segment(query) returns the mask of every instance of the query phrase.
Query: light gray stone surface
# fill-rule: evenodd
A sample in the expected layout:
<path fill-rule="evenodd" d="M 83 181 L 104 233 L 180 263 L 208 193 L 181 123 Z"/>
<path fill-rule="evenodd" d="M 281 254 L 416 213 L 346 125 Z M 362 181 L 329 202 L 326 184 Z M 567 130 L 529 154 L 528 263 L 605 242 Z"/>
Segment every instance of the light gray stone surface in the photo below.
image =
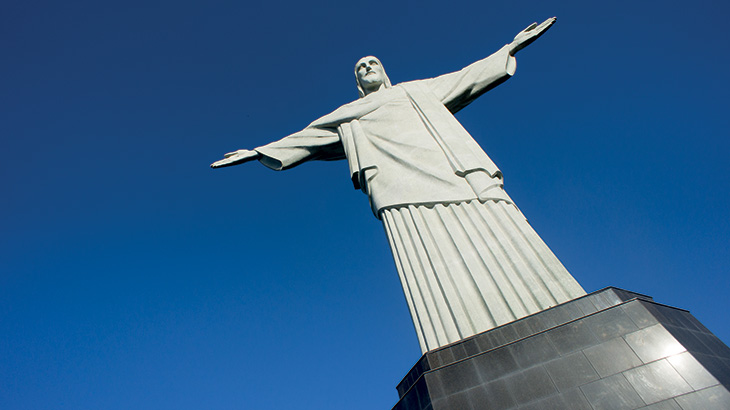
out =
<path fill-rule="evenodd" d="M 453 115 L 485 92 L 510 78 L 516 70 L 515 54 L 543 34 L 556 20 L 551 18 L 539 25 L 533 23 L 497 52 L 458 71 L 433 78 L 392 85 L 380 61 L 372 56 L 361 58 L 354 68 L 360 98 L 318 119 L 302 130 L 280 140 L 252 150 L 240 150 L 226 154 L 224 159 L 211 164 L 213 168 L 235 165 L 256 159 L 269 168 L 282 171 L 310 160 L 348 160 L 352 183 L 368 196 L 373 214 L 382 220 L 391 246 L 422 351 L 428 351 L 583 295 L 584 291 L 533 230 L 504 190 L 501 172 Z"/>

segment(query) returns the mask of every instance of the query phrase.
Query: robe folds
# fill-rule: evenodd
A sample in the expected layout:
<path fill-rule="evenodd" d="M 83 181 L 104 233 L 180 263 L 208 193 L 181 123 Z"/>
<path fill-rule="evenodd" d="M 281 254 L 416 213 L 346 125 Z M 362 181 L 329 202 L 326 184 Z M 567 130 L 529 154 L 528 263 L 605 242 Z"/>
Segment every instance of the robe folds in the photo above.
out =
<path fill-rule="evenodd" d="M 351 182 L 368 196 L 373 214 L 383 221 L 423 353 L 583 295 L 583 290 L 532 229 L 503 188 L 502 173 L 453 115 L 485 92 L 507 80 L 515 72 L 516 62 L 506 46 L 494 54 L 459 71 L 433 78 L 402 83 L 378 91 L 345 105 L 313 122 L 303 130 L 256 149 L 263 164 L 275 170 L 287 169 L 307 161 L 348 159 Z"/>

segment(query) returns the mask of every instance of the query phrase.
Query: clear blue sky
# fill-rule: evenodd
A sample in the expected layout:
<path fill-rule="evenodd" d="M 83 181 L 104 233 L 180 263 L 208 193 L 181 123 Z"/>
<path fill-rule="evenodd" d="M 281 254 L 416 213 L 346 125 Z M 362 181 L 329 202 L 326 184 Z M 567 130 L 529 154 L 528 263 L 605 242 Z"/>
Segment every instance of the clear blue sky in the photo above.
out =
<path fill-rule="evenodd" d="M 382 227 L 370 212 L 365 195 L 352 189 L 346 162 L 310 163 L 279 174 L 256 163 L 213 171 L 207 166 L 230 150 L 259 146 L 296 131 L 357 96 L 351 67 L 363 55 L 378 55 L 393 82 L 430 77 L 458 69 L 497 50 L 529 23 L 557 15 L 558 22 L 545 36 L 519 54 L 517 75 L 457 115 L 505 174 L 506 188 L 541 236 L 588 292 L 612 285 L 652 295 L 659 302 L 688 309 L 722 339 L 729 342 L 730 153 L 728 4 L 718 1 L 406 2 L 67 1 L 5 0 L 0 8 L 0 138 L 0 177 L 0 409 L 388 409 L 397 401 L 395 386 L 421 355 Z"/>

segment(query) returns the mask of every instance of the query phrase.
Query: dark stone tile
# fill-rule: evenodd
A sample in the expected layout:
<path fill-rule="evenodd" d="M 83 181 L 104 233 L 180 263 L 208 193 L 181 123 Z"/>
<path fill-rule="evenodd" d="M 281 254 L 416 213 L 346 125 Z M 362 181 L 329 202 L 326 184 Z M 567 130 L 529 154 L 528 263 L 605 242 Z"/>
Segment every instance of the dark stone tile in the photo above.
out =
<path fill-rule="evenodd" d="M 701 322 L 688 312 L 687 312 L 686 316 L 689 321 L 692 322 L 698 331 L 706 333 L 711 333 L 710 330 L 705 327 Z"/>
<path fill-rule="evenodd" d="M 454 362 L 456 362 L 465 358 L 466 358 L 466 349 L 464 349 L 464 343 L 457 343 L 457 344 L 450 346 L 449 346 L 448 350 L 450 350 L 452 355 L 454 355 Z"/>
<path fill-rule="evenodd" d="M 730 374 L 730 359 L 723 359 L 720 364 L 722 365 L 724 369 L 726 369 L 729 374 Z M 722 380 L 718 379 L 723 384 L 730 389 L 730 377 L 729 377 Z"/>
<path fill-rule="evenodd" d="M 439 357 L 441 362 L 441 366 L 444 366 L 454 362 L 454 357 L 452 352 L 451 349 L 445 348 L 442 349 L 435 352 Z"/>
<path fill-rule="evenodd" d="M 464 359 L 466 357 L 466 353 L 462 343 L 457 343 L 444 349 L 442 358 L 443 362 L 442 366 L 448 364 Z M 448 355 L 446 352 L 447 351 L 452 355 L 449 357 Z M 453 358 L 449 361 L 450 357 Z"/>
<path fill-rule="evenodd" d="M 686 350 L 662 325 L 659 324 L 625 335 L 624 338 L 629 345 L 644 363 L 646 363 L 676 354 L 680 353 Z"/>
<path fill-rule="evenodd" d="M 680 319 L 676 317 L 677 309 L 667 306 L 656 304 L 651 304 L 651 310 L 655 311 L 660 312 L 662 317 L 661 320 L 662 323 L 674 326 L 682 326 L 682 323 Z"/>
<path fill-rule="evenodd" d="M 469 403 L 469 397 L 467 392 L 462 392 L 458 393 L 455 393 L 448 396 L 443 399 L 436 401 L 432 403 L 434 410 L 444 410 L 463 409 L 467 410 L 472 408 Z"/>
<path fill-rule="evenodd" d="M 717 338 L 714 334 L 701 332 L 696 332 L 695 335 L 697 335 L 701 342 L 707 346 L 711 351 L 713 355 L 720 357 L 726 358 L 730 358 L 730 348 Z"/>
<path fill-rule="evenodd" d="M 659 322 L 650 311 L 644 306 L 645 304 L 637 300 L 622 305 L 621 308 L 640 329 L 651 326 Z"/>
<path fill-rule="evenodd" d="M 661 305 L 653 305 L 653 309 L 655 309 L 661 313 L 664 319 L 662 323 L 669 324 L 679 327 L 688 327 L 682 314 L 683 312 L 682 310 L 667 306 Z"/>
<path fill-rule="evenodd" d="M 653 298 L 649 296 L 619 288 L 613 288 L 614 293 L 623 301 L 626 301 L 637 298 L 651 301 Z"/>
<path fill-rule="evenodd" d="M 430 396 L 432 400 L 436 400 L 446 395 L 444 391 L 443 384 L 441 378 L 438 374 L 439 370 L 434 372 L 426 373 L 422 379 L 426 385 Z"/>
<path fill-rule="evenodd" d="M 726 410 L 730 409 L 730 394 L 727 389 L 720 385 L 702 390 L 675 398 L 683 410 Z"/>
<path fill-rule="evenodd" d="M 713 336 L 717 343 L 721 344 L 721 351 L 723 351 L 722 357 L 726 359 L 730 359 L 730 346 L 729 346 L 716 336 L 713 335 Z"/>
<path fill-rule="evenodd" d="M 504 380 L 497 380 L 497 381 L 473 388 L 467 391 L 470 398 L 471 408 L 476 410 L 479 409 L 492 409 L 496 410 L 509 409 L 515 406 L 514 398 L 511 395 Z"/>
<path fill-rule="evenodd" d="M 482 352 L 481 351 L 481 350 L 474 339 L 473 338 L 471 339 L 465 340 L 462 344 L 467 357 L 475 355 Z"/>
<path fill-rule="evenodd" d="M 569 390 L 575 387 L 583 385 L 598 379 L 599 376 L 583 353 L 579 351 L 570 355 L 555 360 L 545 364 L 545 367 L 558 390 L 563 391 Z"/>
<path fill-rule="evenodd" d="M 468 361 L 473 362 L 483 382 L 489 382 L 501 378 L 518 370 L 519 366 L 510 351 L 507 347 L 503 347 L 484 354 L 478 355 Z"/>
<path fill-rule="evenodd" d="M 570 303 L 577 307 L 578 307 L 584 315 L 589 315 L 594 313 L 598 311 L 598 310 L 589 298 L 584 297 L 579 299 L 577 299 Z"/>
<path fill-rule="evenodd" d="M 427 353 L 428 361 L 429 361 L 429 365 L 433 370 L 442 366 L 442 359 L 441 352 L 439 351 L 434 351 L 436 352 L 431 352 Z"/>
<path fill-rule="evenodd" d="M 692 315 L 687 311 L 680 309 L 675 309 L 675 317 L 677 321 L 681 323 L 681 326 L 690 330 L 695 331 L 702 331 L 701 329 L 697 328 L 693 320 L 689 319 Z"/>
<path fill-rule="evenodd" d="M 655 316 L 655 317 L 660 323 L 674 325 L 674 324 L 671 318 L 665 316 L 663 307 L 654 303 L 646 303 L 645 306 L 650 313 Z"/>
<path fill-rule="evenodd" d="M 621 373 L 613 376 L 593 382 L 579 388 L 583 393 L 595 410 L 615 410 L 634 409 L 644 406 L 645 404 L 630 384 Z"/>
<path fill-rule="evenodd" d="M 606 377 L 624 371 L 642 364 L 640 359 L 628 345 L 623 338 L 617 338 L 602 343 L 599 345 L 588 348 L 584 350 L 586 356 L 601 377 Z"/>
<path fill-rule="evenodd" d="M 690 385 L 693 389 L 698 390 L 717 384 L 718 380 L 714 377 L 688 352 L 685 352 L 680 354 L 668 357 L 667 360 Z"/>
<path fill-rule="evenodd" d="M 433 401 L 431 404 L 433 409 L 436 410 L 445 410 L 449 407 L 445 407 L 447 400 L 445 397 L 438 400 Z"/>
<path fill-rule="evenodd" d="M 557 351 L 550 341 L 548 337 L 544 332 L 535 336 L 523 340 L 517 343 L 508 346 L 519 366 L 525 369 L 551 360 L 559 356 Z"/>
<path fill-rule="evenodd" d="M 477 335 L 474 339 L 480 351 L 485 352 L 494 349 L 506 343 L 501 335 L 502 334 L 495 334 L 491 331 L 489 331 L 484 333 Z"/>
<path fill-rule="evenodd" d="M 423 373 L 424 363 L 426 363 L 426 355 L 424 355 L 419 360 L 408 373 L 401 381 L 396 388 L 398 392 L 400 398 L 408 390 L 416 379 Z"/>
<path fill-rule="evenodd" d="M 419 376 L 429 370 L 430 370 L 430 365 L 428 359 L 426 355 L 425 355 L 420 358 L 418 363 L 420 364 L 418 365 L 419 371 Z"/>
<path fill-rule="evenodd" d="M 495 332 L 500 333 L 505 343 L 510 343 L 520 339 L 516 331 L 510 323 L 499 328 L 495 329 Z"/>
<path fill-rule="evenodd" d="M 622 301 L 611 288 L 604 291 L 591 296 L 594 304 L 598 310 L 603 310 L 608 308 L 622 303 Z"/>
<path fill-rule="evenodd" d="M 605 290 L 603 291 L 589 296 L 591 300 L 596 307 L 599 311 L 603 310 L 611 306 L 611 304 L 607 301 L 605 296 L 604 293 L 609 292 L 611 291 L 609 290 Z"/>
<path fill-rule="evenodd" d="M 557 394 L 540 400 L 520 406 L 518 409 L 521 410 L 535 410 L 558 409 L 565 409 L 565 402 L 562 396 Z"/>
<path fill-rule="evenodd" d="M 704 366 L 706 370 L 710 372 L 718 381 L 726 386 L 730 387 L 730 364 L 715 356 L 705 355 L 697 353 L 692 355 L 698 360 L 698 362 Z"/>
<path fill-rule="evenodd" d="M 564 400 L 564 407 L 560 408 L 560 410 L 592 410 L 592 407 L 586 398 L 583 392 L 578 388 L 561 393 Z"/>
<path fill-rule="evenodd" d="M 621 307 L 614 307 L 587 318 L 583 319 L 586 325 L 600 341 L 603 341 L 619 337 L 639 329 L 636 325 L 625 312 Z"/>
<path fill-rule="evenodd" d="M 681 408 L 674 399 L 671 399 L 656 403 L 643 407 L 639 410 L 682 410 Z"/>
<path fill-rule="evenodd" d="M 545 369 L 541 365 L 530 369 L 524 370 L 505 379 L 505 382 L 512 396 L 518 404 L 524 404 L 544 398 L 558 393 L 556 388 Z"/>
<path fill-rule="evenodd" d="M 449 396 L 460 391 L 468 389 L 477 385 L 481 384 L 481 380 L 473 361 L 469 360 L 448 366 L 443 367 L 437 371 L 433 372 L 434 376 L 440 379 L 444 396 Z"/>
<path fill-rule="evenodd" d="M 578 320 L 558 327 L 547 333 L 553 344 L 560 354 L 563 355 L 598 344 L 598 342 L 593 333 L 588 327 L 583 320 Z"/>
<path fill-rule="evenodd" d="M 418 408 L 422 409 L 427 406 L 431 403 L 431 397 L 425 381 L 425 379 L 421 378 L 423 379 L 418 380 L 411 391 L 414 392 L 418 402 Z"/>
<path fill-rule="evenodd" d="M 510 325 L 515 331 L 518 339 L 525 338 L 531 336 L 536 333 L 530 326 L 526 320 L 519 320 Z"/>
<path fill-rule="evenodd" d="M 592 410 L 592 407 L 579 389 L 574 389 L 566 393 L 554 395 L 540 400 L 536 402 L 529 403 L 519 407 L 519 410 Z"/>
<path fill-rule="evenodd" d="M 569 321 L 579 319 L 585 316 L 582 310 L 578 306 L 573 303 L 566 303 L 560 307 L 565 313 Z"/>
<path fill-rule="evenodd" d="M 532 331 L 533 329 L 533 333 L 538 333 L 546 330 L 549 328 L 546 324 L 542 319 L 540 314 L 536 314 L 538 315 L 533 315 L 523 319 L 527 324 Z"/>
<path fill-rule="evenodd" d="M 575 311 L 566 304 L 562 304 L 564 305 L 559 305 L 551 309 L 553 311 L 559 326 L 560 325 L 564 324 L 576 319 L 582 315 L 575 316 Z"/>
<path fill-rule="evenodd" d="M 394 410 L 421 410 L 415 393 L 411 394 L 410 392 L 404 396 L 397 404 L 394 408 Z"/>
<path fill-rule="evenodd" d="M 549 309 L 539 313 L 540 318 L 548 329 L 559 325 L 565 323 L 562 322 L 558 313 L 555 309 Z"/>
<path fill-rule="evenodd" d="M 700 332 L 693 331 L 686 328 L 681 328 L 667 325 L 665 327 L 677 340 L 681 344 L 689 351 L 694 352 L 713 355 L 712 350 L 704 343 L 699 339 Z"/>
<path fill-rule="evenodd" d="M 408 391 L 416 380 L 417 380 L 416 375 L 415 373 L 409 373 L 409 374 L 398 387 L 400 392 L 401 392 L 401 395 Z"/>
<path fill-rule="evenodd" d="M 669 399 L 676 396 L 690 392 L 694 389 L 686 382 L 668 361 L 664 360 L 660 360 L 655 362 L 626 371 L 623 373 L 627 380 L 628 380 L 645 403 L 650 404 Z"/>

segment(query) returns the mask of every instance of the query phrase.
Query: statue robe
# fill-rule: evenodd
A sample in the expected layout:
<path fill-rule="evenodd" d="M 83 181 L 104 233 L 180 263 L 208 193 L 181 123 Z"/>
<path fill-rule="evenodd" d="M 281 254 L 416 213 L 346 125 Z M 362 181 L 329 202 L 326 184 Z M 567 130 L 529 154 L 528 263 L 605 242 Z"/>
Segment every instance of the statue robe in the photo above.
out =
<path fill-rule="evenodd" d="M 507 80 L 515 71 L 516 64 L 506 45 L 496 53 L 459 71 L 434 78 L 403 83 L 371 93 L 320 118 L 301 131 L 256 149 L 263 164 L 275 170 L 288 169 L 306 161 L 347 159 L 354 186 L 367 194 L 374 214 L 383 221 L 422 351 L 428 351 L 583 295 L 583 290 L 532 229 L 504 190 L 501 172 L 453 115 L 485 92 Z"/>

